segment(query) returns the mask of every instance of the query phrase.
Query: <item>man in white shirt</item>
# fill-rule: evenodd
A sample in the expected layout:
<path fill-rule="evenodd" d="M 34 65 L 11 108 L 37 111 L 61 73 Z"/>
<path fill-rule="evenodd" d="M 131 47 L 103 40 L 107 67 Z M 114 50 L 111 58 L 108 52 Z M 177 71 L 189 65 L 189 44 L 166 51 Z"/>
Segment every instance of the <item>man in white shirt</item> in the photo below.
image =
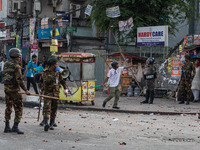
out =
<path fill-rule="evenodd" d="M 4 65 L 6 61 L 6 58 L 4 56 L 3 59 L 0 63 L 0 82 L 3 83 L 3 71 Z"/>
<path fill-rule="evenodd" d="M 105 107 L 107 102 L 110 101 L 115 95 L 115 100 L 113 106 L 114 109 L 119 109 L 121 108 L 116 105 L 118 105 L 118 101 L 120 96 L 119 83 L 120 79 L 121 71 L 123 71 L 123 69 L 132 67 L 133 66 L 120 67 L 118 66 L 118 62 L 112 62 L 111 67 L 112 65 L 112 69 L 110 69 L 108 74 L 107 75 L 107 76 L 102 84 L 103 86 L 108 80 L 109 78 L 109 86 L 110 92 L 109 96 L 105 99 L 102 105 L 102 107 Z"/>

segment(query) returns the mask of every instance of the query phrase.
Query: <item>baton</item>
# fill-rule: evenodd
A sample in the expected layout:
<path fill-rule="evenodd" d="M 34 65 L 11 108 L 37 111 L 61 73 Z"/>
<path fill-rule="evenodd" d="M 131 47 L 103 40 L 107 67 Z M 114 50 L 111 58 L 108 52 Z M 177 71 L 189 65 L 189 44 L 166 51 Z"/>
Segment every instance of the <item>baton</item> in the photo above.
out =
<path fill-rule="evenodd" d="M 89 87 L 86 89 L 89 89 L 98 87 L 105 86 L 103 85 L 98 85 L 96 86 Z"/>
<path fill-rule="evenodd" d="M 59 100 L 59 98 L 50 96 L 42 95 L 30 93 L 30 95 L 42 97 L 50 99 Z M 27 94 L 24 92 L 19 92 L 19 94 Z"/>

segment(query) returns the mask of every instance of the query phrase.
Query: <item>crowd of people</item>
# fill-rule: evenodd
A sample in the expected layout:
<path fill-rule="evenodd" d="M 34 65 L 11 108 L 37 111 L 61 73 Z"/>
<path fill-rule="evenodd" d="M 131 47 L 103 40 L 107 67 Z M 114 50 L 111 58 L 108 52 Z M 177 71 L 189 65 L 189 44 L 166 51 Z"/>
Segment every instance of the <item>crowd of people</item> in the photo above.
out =
<path fill-rule="evenodd" d="M 48 98 L 44 98 L 43 117 L 43 121 L 39 124 L 44 127 L 44 131 L 53 130 L 57 126 L 55 122 L 59 101 L 50 99 L 50 97 L 59 98 L 60 88 L 61 84 L 67 97 L 67 92 L 68 92 L 66 83 L 62 77 L 61 73 L 56 70 L 59 70 L 58 61 L 56 56 L 51 56 L 46 62 L 46 58 L 44 55 L 42 62 L 37 62 L 37 55 L 32 55 L 31 59 L 28 63 L 26 69 L 22 69 L 21 55 L 21 50 L 17 48 L 13 48 L 9 50 L 10 61 L 6 61 L 4 57 L 0 63 L 1 71 L 1 76 L 3 73 L 3 78 L 5 97 L 6 102 L 5 117 L 5 127 L 4 132 L 7 133 L 11 132 L 15 132 L 19 134 L 24 134 L 24 131 L 19 130 L 18 125 L 20 122 L 22 115 L 23 107 L 22 98 L 22 94 L 20 94 L 20 88 L 24 90 L 27 95 L 31 94 L 29 91 L 31 83 L 36 94 L 39 94 L 38 90 L 37 83 L 41 83 L 39 87 L 40 94 L 48 95 Z M 195 62 L 195 66 L 191 61 L 189 55 L 185 55 L 185 62 L 182 68 L 182 73 L 180 83 L 181 101 L 179 104 L 185 104 L 185 100 L 187 105 L 188 105 L 192 99 L 192 94 L 193 92 L 194 102 L 199 101 L 200 83 L 200 66 L 198 58 Z M 120 109 L 118 106 L 118 102 L 120 95 L 119 85 L 121 72 L 124 69 L 132 67 L 133 66 L 119 67 L 118 62 L 112 62 L 111 66 L 112 66 L 107 75 L 107 76 L 102 84 L 103 86 L 109 80 L 110 95 L 104 100 L 102 106 L 105 107 L 107 102 L 111 100 L 115 95 L 115 100 L 113 106 L 114 109 Z M 147 59 L 144 71 L 144 78 L 146 81 L 146 87 L 147 87 L 145 100 L 140 103 L 144 104 L 153 104 L 154 98 L 154 93 L 155 83 L 157 76 L 156 69 L 154 65 L 155 61 L 153 57 Z M 11 130 L 10 126 L 10 122 L 12 110 L 12 107 L 14 107 L 15 113 L 14 124 Z M 24 81 L 25 76 L 27 80 L 27 87 L 25 86 Z"/>

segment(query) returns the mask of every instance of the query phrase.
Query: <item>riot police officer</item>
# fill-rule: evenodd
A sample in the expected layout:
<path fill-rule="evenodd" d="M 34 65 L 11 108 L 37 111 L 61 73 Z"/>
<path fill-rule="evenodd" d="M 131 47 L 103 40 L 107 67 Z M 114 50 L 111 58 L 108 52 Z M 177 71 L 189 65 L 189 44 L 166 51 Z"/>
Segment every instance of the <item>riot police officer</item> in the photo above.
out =
<path fill-rule="evenodd" d="M 144 78 L 146 81 L 146 88 L 147 86 L 146 95 L 146 99 L 140 103 L 147 104 L 153 104 L 154 96 L 155 80 L 157 75 L 155 66 L 154 65 L 155 59 L 153 57 L 149 57 L 146 62 L 146 64 L 144 74 Z M 150 98 L 150 102 L 149 100 Z"/>

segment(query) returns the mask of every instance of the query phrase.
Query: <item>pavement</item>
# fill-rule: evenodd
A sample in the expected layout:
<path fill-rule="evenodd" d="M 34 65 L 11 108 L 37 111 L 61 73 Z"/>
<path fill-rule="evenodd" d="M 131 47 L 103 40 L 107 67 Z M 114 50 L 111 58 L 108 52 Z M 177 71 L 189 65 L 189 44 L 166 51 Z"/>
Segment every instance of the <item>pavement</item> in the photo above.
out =
<path fill-rule="evenodd" d="M 172 115 L 195 115 L 200 112 L 200 102 L 195 103 L 191 102 L 190 101 L 190 105 L 180 104 L 172 98 L 167 98 L 169 99 L 163 98 L 155 98 L 154 100 L 154 104 L 141 104 L 140 102 L 146 99 L 142 96 L 138 98 L 138 97 L 126 97 L 121 96 L 118 105 L 121 108 L 118 110 L 112 108 L 112 107 L 114 100 L 114 98 L 107 103 L 105 108 L 101 107 L 104 100 L 108 95 L 104 93 L 101 91 L 96 91 L 95 94 L 95 102 L 94 100 L 95 105 L 92 105 L 91 102 L 87 101 L 83 101 L 81 104 L 76 102 L 71 103 L 66 101 L 61 101 L 61 103 L 59 106 L 60 109 L 73 109 L 77 110 L 96 111 L 115 112 L 122 113 L 143 114 L 147 114 Z M 27 101 L 30 99 L 25 95 L 23 95 L 23 100 L 25 108 L 26 107 L 30 107 L 35 108 L 33 107 L 38 107 L 39 101 Z M 3 84 L 0 84 L 0 99 L 1 101 L 5 101 L 4 86 Z M 31 86 L 30 92 L 34 94 L 34 91 L 32 87 Z"/>

